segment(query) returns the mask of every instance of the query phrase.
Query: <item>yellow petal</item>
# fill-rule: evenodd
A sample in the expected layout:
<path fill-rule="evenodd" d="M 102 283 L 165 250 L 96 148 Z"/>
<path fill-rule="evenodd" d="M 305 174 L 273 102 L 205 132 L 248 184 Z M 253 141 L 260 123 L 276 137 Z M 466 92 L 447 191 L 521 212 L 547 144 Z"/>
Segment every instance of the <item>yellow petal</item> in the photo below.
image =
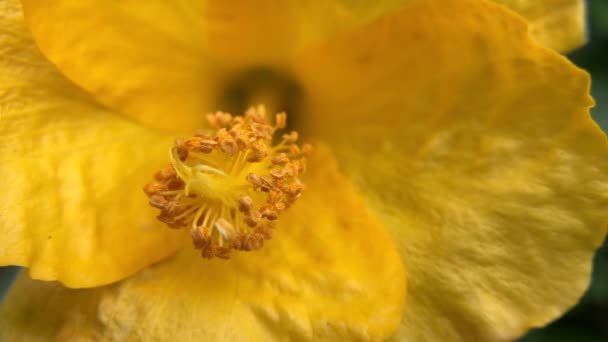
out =
<path fill-rule="evenodd" d="M 100 336 L 108 340 L 241 341 L 320 340 L 343 341 L 387 338 L 397 328 L 403 307 L 405 284 L 402 263 L 386 231 L 369 216 L 350 184 L 338 173 L 336 163 L 323 147 L 318 146 L 305 179 L 307 188 L 298 202 L 280 217 L 275 235 L 259 252 L 235 253 L 230 260 L 203 260 L 194 249 L 187 248 L 175 258 L 148 269 L 121 283 L 104 288 L 84 291 L 67 290 L 52 284 L 43 284 L 23 278 L 12 288 L 0 313 L 0 337 L 6 340 L 29 337 Z"/>
<path fill-rule="evenodd" d="M 315 116 L 308 131 L 321 134 L 331 142 L 343 167 L 366 198 L 368 205 L 391 231 L 399 246 L 408 274 L 408 296 L 398 341 L 483 341 L 512 339 L 531 327 L 543 325 L 574 305 L 588 285 L 592 255 L 605 236 L 608 211 L 608 151 L 605 137 L 590 117 L 589 76 L 556 53 L 536 45 L 527 35 L 525 21 L 501 7 L 484 1 L 449 0 L 439 1 L 421 1 L 362 30 L 338 37 L 301 55 L 294 66 L 309 95 L 308 112 Z"/>
<path fill-rule="evenodd" d="M 100 108 L 85 94 L 67 81 L 40 55 L 27 31 L 18 6 L 13 2 L 0 2 L 0 41 L 3 47 L 0 53 L 0 109 L 0 177 L 3 183 L 3 194 L 0 198 L 0 227 L 2 234 L 0 253 L 0 265 L 20 265 L 30 268 L 31 277 L 47 280 L 58 280 L 71 287 L 86 287 L 108 283 L 125 277 L 175 251 L 181 243 L 181 236 L 157 224 L 141 189 L 156 168 L 165 162 L 169 141 L 166 136 L 142 128 Z"/>
<path fill-rule="evenodd" d="M 207 52 L 202 14 L 203 1 L 123 1 L 119 2 L 75 1 L 22 1 L 30 28 L 40 48 L 48 58 L 58 66 L 67 77 L 91 93 L 102 103 L 120 111 L 128 113 L 131 117 L 158 128 L 191 130 L 200 126 L 207 111 L 211 110 L 211 102 L 215 95 L 218 69 Z"/>
<path fill-rule="evenodd" d="M 579 47 L 585 43 L 587 39 L 586 32 L 586 9 L 584 0 L 493 0 L 512 9 L 525 17 L 529 24 L 529 29 L 533 38 L 542 45 L 560 52 L 565 53 L 573 50 Z"/>
<path fill-rule="evenodd" d="M 393 0 L 377 2 L 323 1 L 308 2 L 294 1 L 145 1 L 121 1 L 117 3 L 94 0 L 71 1 L 67 0 L 44 1 L 23 0 L 28 23 L 41 49 L 50 60 L 57 64 L 65 75 L 91 93 L 103 103 L 153 127 L 190 131 L 204 123 L 203 118 L 208 111 L 215 110 L 233 76 L 232 72 L 280 65 L 294 49 L 335 32 L 358 25 L 393 9 L 406 0 Z M 173 120 L 165 120 L 169 114 Z"/>

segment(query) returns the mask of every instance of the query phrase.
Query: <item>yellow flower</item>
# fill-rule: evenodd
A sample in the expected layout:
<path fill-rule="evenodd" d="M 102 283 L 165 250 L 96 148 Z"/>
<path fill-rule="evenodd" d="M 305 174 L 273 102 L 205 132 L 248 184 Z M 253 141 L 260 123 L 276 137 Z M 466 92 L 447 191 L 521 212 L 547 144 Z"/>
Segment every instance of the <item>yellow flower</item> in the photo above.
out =
<path fill-rule="evenodd" d="M 396 1 L 350 4 L 335 2 L 269 2 L 119 1 L 23 1 L 30 37 L 18 2 L 0 1 L 0 175 L 5 185 L 0 205 L 1 263 L 27 266 L 31 278 L 58 281 L 72 288 L 110 285 L 89 289 L 69 289 L 58 284 L 20 277 L 0 311 L 0 337 L 4 340 L 42 339 L 177 340 L 335 340 L 395 338 L 406 341 L 508 340 L 555 318 L 576 302 L 588 284 L 592 255 L 606 234 L 608 191 L 608 148 L 604 135 L 590 118 L 589 76 L 552 51 L 531 41 L 524 20 L 505 8 L 483 0 Z M 273 107 L 288 106 L 296 127 L 316 145 L 303 179 L 308 189 L 295 205 L 281 215 L 275 236 L 259 252 L 235 253 L 229 261 L 201 259 L 184 230 L 169 230 L 156 220 L 140 188 L 167 160 L 167 150 L 176 136 L 188 135 L 204 124 L 204 114 L 223 105 L 244 105 L 278 91 Z M 561 10 L 550 16 L 537 8 L 556 6 L 582 14 L 582 1 L 544 1 L 526 7 L 522 1 L 504 1 L 532 20 L 533 35 L 546 45 L 563 51 L 583 42 L 580 16 Z M 272 71 L 267 88 L 258 89 L 261 71 Z M 243 103 L 225 96 L 241 92 Z"/>

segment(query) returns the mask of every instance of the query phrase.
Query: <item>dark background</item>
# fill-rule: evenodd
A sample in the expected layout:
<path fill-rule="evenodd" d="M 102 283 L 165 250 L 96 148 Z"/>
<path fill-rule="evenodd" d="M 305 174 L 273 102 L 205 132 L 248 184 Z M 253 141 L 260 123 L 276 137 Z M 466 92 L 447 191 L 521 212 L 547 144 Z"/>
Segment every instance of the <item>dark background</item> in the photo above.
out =
<path fill-rule="evenodd" d="M 589 290 L 579 304 L 560 319 L 546 327 L 534 330 L 518 342 L 564 342 L 568 341 L 587 342 L 608 342 L 608 244 L 606 244 L 595 257 L 593 279 Z M 592 111 L 592 115 L 605 131 L 608 131 L 608 0 L 588 0 L 588 6 L 590 32 L 589 43 L 582 48 L 568 55 L 574 63 L 590 72 L 593 78 L 592 91 L 597 104 Z M 12 278 L 16 275 L 18 268 L 14 267 L 0 267 L 0 301 Z"/>

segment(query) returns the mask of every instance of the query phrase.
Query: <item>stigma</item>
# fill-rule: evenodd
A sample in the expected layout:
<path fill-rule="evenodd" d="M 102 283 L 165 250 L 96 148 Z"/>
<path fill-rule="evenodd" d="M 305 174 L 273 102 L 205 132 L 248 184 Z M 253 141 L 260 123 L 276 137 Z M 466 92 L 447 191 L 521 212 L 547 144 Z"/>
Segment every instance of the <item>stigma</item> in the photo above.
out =
<path fill-rule="evenodd" d="M 287 117 L 285 113 L 276 114 L 272 124 L 263 106 L 249 109 L 243 116 L 233 116 L 228 113 L 218 112 L 207 115 L 211 130 L 197 132 L 193 137 L 177 140 L 169 153 L 170 164 L 155 173 L 154 180 L 144 186 L 150 205 L 161 210 L 157 218 L 171 228 L 188 228 L 195 247 L 201 251 L 201 255 L 206 258 L 219 257 L 225 259 L 230 258 L 232 250 L 247 251 L 257 250 L 263 247 L 265 241 L 273 236 L 276 223 L 282 212 L 289 208 L 300 196 L 304 188 L 298 176 L 306 169 L 306 158 L 312 149 L 310 145 L 297 145 L 298 133 L 293 131 L 279 138 L 274 137 L 277 131 L 285 128 Z"/>

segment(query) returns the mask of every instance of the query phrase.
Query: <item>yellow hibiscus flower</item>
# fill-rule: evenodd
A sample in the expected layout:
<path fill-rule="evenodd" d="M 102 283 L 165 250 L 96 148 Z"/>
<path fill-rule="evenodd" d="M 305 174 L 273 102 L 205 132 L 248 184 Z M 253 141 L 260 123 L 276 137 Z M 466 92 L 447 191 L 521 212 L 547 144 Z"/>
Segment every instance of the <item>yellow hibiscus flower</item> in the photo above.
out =
<path fill-rule="evenodd" d="M 576 302 L 588 284 L 592 255 L 605 237 L 608 218 L 608 149 L 605 136 L 590 118 L 589 76 L 563 57 L 531 40 L 524 19 L 504 7 L 484 0 L 394 1 L 381 4 L 325 2 L 224 2 L 96 1 L 22 1 L 27 28 L 19 2 L 0 1 L 0 159 L 0 175 L 6 184 L 0 206 L 0 224 L 3 234 L 0 263 L 27 266 L 33 280 L 23 276 L 15 283 L 0 312 L 1 339 L 208 340 L 374 340 L 392 337 L 405 341 L 478 341 L 511 339 L 560 315 Z M 259 251 L 233 254 L 229 261 L 200 258 L 186 230 L 170 230 L 157 221 L 140 188 L 167 162 L 167 152 L 174 139 L 204 126 L 204 114 L 223 105 L 240 107 L 263 98 L 273 108 L 288 107 L 296 126 L 316 147 L 302 180 L 307 186 L 303 196 L 279 217 L 276 235 Z M 532 35 L 546 46 L 564 51 L 582 42 L 581 1 L 544 0 L 527 7 L 522 1 L 498 1 L 515 8 L 531 21 Z"/>

